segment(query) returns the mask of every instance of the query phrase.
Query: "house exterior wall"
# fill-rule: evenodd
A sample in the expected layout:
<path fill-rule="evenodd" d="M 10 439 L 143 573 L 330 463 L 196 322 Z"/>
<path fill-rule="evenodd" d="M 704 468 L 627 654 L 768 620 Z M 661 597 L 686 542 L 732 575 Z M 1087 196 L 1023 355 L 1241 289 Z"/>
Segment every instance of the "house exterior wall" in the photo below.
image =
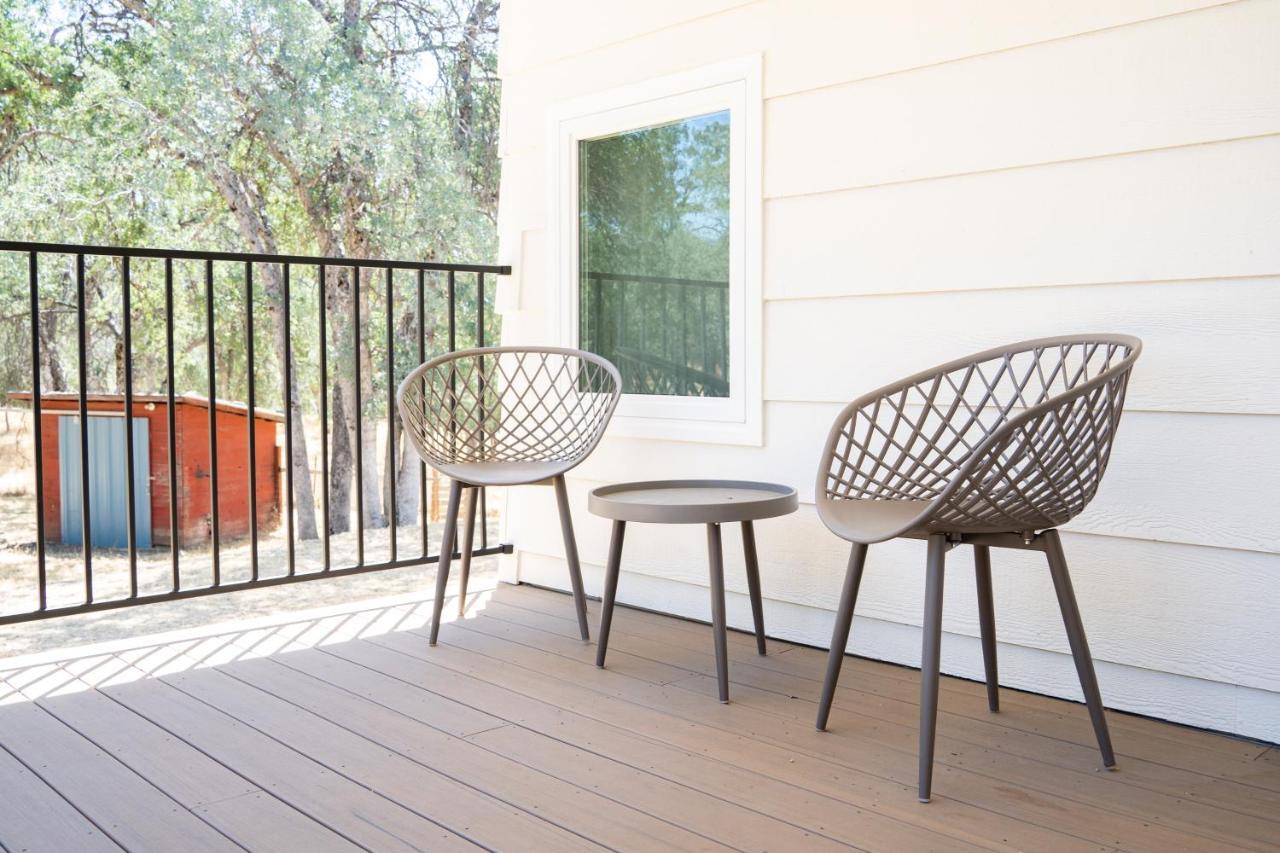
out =
<path fill-rule="evenodd" d="M 826 431 L 843 402 L 887 382 L 968 352 L 1029 337 L 1081 331 L 1126 331 L 1145 339 L 1110 468 L 1091 509 L 1064 528 L 1065 543 L 1107 706 L 1280 742 L 1280 331 L 1280 0 L 1122 0 L 1118 2 L 857 2 L 692 0 L 605 4 L 580 0 L 507 0 L 502 6 L 500 72 L 503 79 L 501 252 L 516 272 L 498 286 L 505 344 L 545 342 L 554 284 L 548 280 L 548 117 L 558 102 L 743 55 L 763 55 L 763 151 L 764 443 L 760 448 L 610 437 L 568 480 L 588 590 L 599 594 L 610 526 L 586 513 L 586 491 L 605 482 L 673 476 L 764 478 L 798 486 L 802 503 L 795 516 L 757 525 L 768 630 L 780 638 L 826 647 L 848 548 L 823 528 L 812 506 L 815 468 Z M 1081 698 L 1049 578 L 1034 553 L 997 551 L 992 557 L 1003 683 L 1067 698 Z M 872 547 L 849 648 L 857 654 L 918 666 L 925 546 L 903 541 Z M 639 526 L 628 531 L 618 600 L 703 619 L 708 617 L 705 541 L 701 529 Z M 567 583 L 553 500 L 545 489 L 514 489 L 506 532 L 518 551 L 503 565 L 507 577 L 563 588 Z M 982 678 L 971 556 L 960 548 L 948 558 L 942 663 L 944 672 Z M 751 622 L 738 540 L 726 537 L 729 624 L 747 629 Z"/>
<path fill-rule="evenodd" d="M 179 400 L 175 407 L 177 458 L 182 461 L 178 478 L 179 541 L 184 545 L 200 544 L 210 539 L 210 493 L 209 488 L 208 407 L 193 405 Z M 220 530 L 223 537 L 232 538 L 249 534 L 248 470 L 248 444 L 245 414 L 220 409 L 217 415 Z M 134 417 L 147 419 L 149 432 L 150 496 L 153 547 L 166 546 L 170 543 L 168 428 L 165 404 L 134 403 Z M 42 402 L 42 427 L 44 506 L 46 539 L 61 541 L 61 504 L 58 418 L 78 413 L 77 400 L 47 399 Z M 280 489 L 277 476 L 276 439 L 278 425 L 274 419 L 255 418 L 255 440 L 259 530 L 266 530 L 278 521 Z M 89 413 L 119 413 L 124 409 L 120 401 L 89 400 Z"/>

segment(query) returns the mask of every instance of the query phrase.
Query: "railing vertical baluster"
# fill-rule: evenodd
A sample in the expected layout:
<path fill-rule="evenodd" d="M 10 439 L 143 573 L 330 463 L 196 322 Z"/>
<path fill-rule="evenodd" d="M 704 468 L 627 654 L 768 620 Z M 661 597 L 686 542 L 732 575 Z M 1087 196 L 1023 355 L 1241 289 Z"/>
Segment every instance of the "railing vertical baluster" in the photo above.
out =
<path fill-rule="evenodd" d="M 595 297 L 595 304 L 594 308 L 595 322 L 592 331 L 591 339 L 594 352 L 601 353 L 608 352 L 604 347 L 605 343 L 603 338 L 604 318 L 604 281 L 598 277 L 590 281 L 594 285 Z"/>
<path fill-rule="evenodd" d="M 130 597 L 136 597 L 138 589 L 137 558 L 137 535 L 135 506 L 136 496 L 134 435 L 132 339 L 131 273 L 130 258 L 126 256 L 121 259 L 122 324 L 124 355 L 124 408 L 126 487 L 126 535 L 127 541 Z"/>
<path fill-rule="evenodd" d="M 389 266 L 385 271 L 386 284 L 385 329 L 386 338 L 387 402 L 387 445 L 388 461 L 387 478 L 389 541 L 389 559 L 394 563 L 397 559 L 398 502 L 397 498 L 395 393 L 394 368 L 393 299 L 394 295 L 393 269 Z"/>
<path fill-rule="evenodd" d="M 451 270 L 447 275 L 447 340 L 449 351 L 452 352 L 456 350 L 456 291 L 455 272 Z"/>
<path fill-rule="evenodd" d="M 637 312 L 639 316 L 639 342 L 638 351 L 642 356 L 648 351 L 649 333 L 649 312 L 646 306 L 647 299 L 649 292 L 647 288 L 637 287 Z"/>
<path fill-rule="evenodd" d="M 32 250 L 29 254 L 29 288 L 31 331 L 32 397 L 32 410 L 35 469 L 36 525 L 37 535 L 36 546 L 38 593 L 38 609 L 42 611 L 47 608 L 47 590 L 44 482 L 42 395 L 40 372 L 41 359 L 40 350 L 40 313 L 39 288 L 38 253 Z"/>
<path fill-rule="evenodd" d="M 477 272 L 476 311 L 476 347 L 485 347 L 485 276 L 483 272 Z M 480 425 L 479 433 L 482 459 L 484 455 L 484 446 L 486 439 L 484 401 L 485 388 L 484 371 L 484 358 L 479 359 L 480 372 L 478 385 L 479 395 Z M 482 548 L 487 547 L 486 498 L 486 489 L 482 486 L 472 495 L 472 500 L 479 499 L 479 519 Z"/>
<path fill-rule="evenodd" d="M 667 321 L 668 316 L 667 309 L 671 285 L 668 281 L 658 284 L 660 310 L 659 315 L 662 319 L 662 356 L 663 360 L 671 361 L 672 355 L 669 340 L 669 332 L 671 324 Z"/>
<path fill-rule="evenodd" d="M 418 364 L 426 362 L 425 333 L 426 324 L 425 313 L 425 270 L 419 269 L 416 276 L 417 294 L 417 348 Z M 429 512 L 427 489 L 427 465 L 419 459 L 419 496 L 421 517 L 422 555 L 424 559 L 429 555 L 429 532 L 428 528 Z"/>
<path fill-rule="evenodd" d="M 727 382 L 730 380 L 729 371 L 728 332 L 729 325 L 728 320 L 728 308 L 727 303 L 728 287 L 722 289 L 716 288 L 719 298 L 720 316 L 721 322 L 719 326 L 720 352 L 720 366 L 722 378 Z"/>
<path fill-rule="evenodd" d="M 88 406 L 87 393 L 88 377 L 87 354 L 87 323 L 84 254 L 77 254 L 76 259 L 78 365 L 78 393 L 81 506 L 82 546 L 84 570 L 85 604 L 93 603 L 93 589 L 91 507 L 89 488 L 90 476 L 88 430 Z"/>
<path fill-rule="evenodd" d="M 702 338 L 700 345 L 702 372 L 704 376 L 709 373 L 708 366 L 708 343 L 706 338 L 707 318 L 707 302 L 705 289 L 699 288 L 700 319 L 699 324 L 699 331 Z"/>
<path fill-rule="evenodd" d="M 0 240 L 0 251 L 27 254 L 32 435 L 35 481 L 35 609 L 14 613 L 0 613 L 0 624 L 13 624 L 61 615 L 103 611 L 137 604 L 176 600 L 306 580 L 312 576 L 366 573 L 439 559 L 430 546 L 429 466 L 419 459 L 417 480 L 421 502 L 422 553 L 402 553 L 398 536 L 404 519 L 398 488 L 412 486 L 398 463 L 408 450 L 397 406 L 398 346 L 415 344 L 398 340 L 397 331 L 411 319 L 397 314 L 395 270 L 412 269 L 416 275 L 416 305 L 403 308 L 416 311 L 418 363 L 426 361 L 436 329 L 428 330 L 427 273 L 437 271 L 448 274 L 448 350 L 455 353 L 461 344 L 470 346 L 467 328 L 473 328 L 475 346 L 486 347 L 487 289 L 490 274 L 508 274 L 510 267 L 385 260 L 338 259 L 318 257 L 52 244 Z M 43 335 L 40 254 L 57 253 L 66 259 L 73 275 L 77 388 L 66 425 L 79 424 L 75 440 L 68 434 L 70 452 L 65 460 L 73 484 L 80 481 L 81 542 L 84 599 L 72 605 L 52 605 L 47 538 L 49 534 L 46 501 L 50 499 L 44 453 L 50 447 L 43 421 L 51 412 L 44 406 L 42 368 L 51 351 Z M 170 584 L 145 592 L 146 564 L 139 527 L 145 517 L 146 481 L 139 481 L 145 443 L 134 418 L 141 401 L 136 383 L 134 298 L 135 257 L 163 261 L 164 395 L 156 400 L 166 407 L 164 428 L 167 447 L 167 472 Z M 265 450 L 258 434 L 257 339 L 259 328 L 256 266 L 279 263 L 282 277 L 283 364 L 285 484 L 276 499 L 287 505 L 288 537 L 288 574 L 273 576 L 262 568 L 261 511 L 266 510 L 257 489 L 263 483 L 257 455 Z M 296 406 L 299 389 L 294 361 L 291 279 L 293 264 L 315 265 L 319 274 L 317 315 L 304 323 L 318 322 L 320 353 L 321 489 L 324 524 L 324 571 L 297 571 L 296 473 L 307 469 L 292 464 L 298 437 L 306 435 Z M 354 409 L 357 562 L 334 567 L 332 550 L 331 413 L 329 354 L 328 274 L 331 267 L 339 272 L 347 266 L 352 273 L 353 370 L 355 382 Z M 93 425 L 101 424 L 103 392 L 93 392 L 94 371 L 109 370 L 108 363 L 94 366 L 92 318 L 89 314 L 89 291 L 100 283 L 89 278 L 96 258 L 110 281 L 115 272 L 106 268 L 118 258 L 121 320 L 119 350 L 124 363 L 116 384 L 124 418 L 125 452 L 117 457 Z M 232 307 L 243 306 L 246 319 L 234 321 L 238 336 L 243 332 L 246 367 L 245 405 L 247 449 L 230 448 L 220 434 L 218 343 L 219 321 L 218 262 L 242 265 L 244 280 L 232 283 Z M 196 423 L 209 433 L 183 452 L 179 432 L 183 424 L 177 406 L 188 400 L 177 392 L 184 357 L 177 335 L 175 261 L 202 262 L 204 281 L 194 267 L 197 307 L 196 323 L 203 327 L 206 362 L 202 384 L 207 392 L 207 421 L 197 416 Z M 364 433 L 365 375 L 382 368 L 386 372 L 387 439 L 386 451 L 387 477 L 379 478 L 369 471 L 371 481 L 382 479 L 389 496 L 386 500 L 390 533 L 389 558 L 366 561 L 364 502 L 374 496 L 381 506 L 384 497 L 364 490 L 365 464 L 379 464 L 381 453 L 366 458 L 363 452 Z M 99 485 L 95 466 L 117 466 L 123 463 L 127 471 L 122 489 L 127 550 L 128 592 L 122 596 L 102 595 L 94 562 L 95 532 L 106 534 L 100 516 L 109 496 L 91 491 Z M 236 482 L 249 489 L 247 537 L 251 571 L 224 579 L 221 569 L 221 492 L 238 494 Z M 458 376 L 451 377 L 445 405 L 455 408 L 459 391 L 478 394 L 474 439 L 466 435 L 467 450 L 484 457 L 491 441 L 488 419 L 502 399 L 488 396 L 492 380 L 486 369 L 495 365 L 488 356 L 480 359 L 474 387 L 458 389 Z M 377 288 L 376 270 L 385 270 L 385 364 L 366 367 L 360 346 L 372 343 L 362 324 L 373 319 L 361 301 L 364 269 L 374 270 L 369 285 Z M 209 530 L 211 581 L 183 587 L 182 568 L 183 526 L 200 540 L 206 522 Z M 192 530 L 181 514 L 195 492 L 183 496 L 183 465 L 198 467 L 196 478 L 208 478 L 209 512 Z M 479 543 L 473 545 L 474 556 L 509 552 L 508 546 L 489 546 L 485 523 L 487 492 L 481 488 L 475 496 L 482 526 Z M 475 318 L 459 314 L 458 273 L 475 274 Z M 232 480 L 223 481 L 219 455 L 248 456 L 248 471 L 241 475 L 237 464 Z M 195 458 L 207 440 L 207 464 Z M 454 442 L 459 438 L 457 423 L 453 424 Z M 78 448 L 80 465 L 71 460 Z"/>
<path fill-rule="evenodd" d="M 485 287 L 484 272 L 477 273 L 476 310 L 476 347 L 485 347 Z"/>
<path fill-rule="evenodd" d="M 287 535 L 287 572 L 290 577 L 296 573 L 295 521 L 295 490 L 293 460 L 293 397 L 294 393 L 292 349 L 291 300 L 291 266 L 287 262 L 282 265 L 282 288 L 284 340 L 284 351 L 282 355 L 284 391 L 285 435 L 286 531 Z"/>
<path fill-rule="evenodd" d="M 177 592 L 180 586 L 178 486 L 178 463 L 176 449 L 175 369 L 173 275 L 173 258 L 165 258 L 164 273 L 165 279 L 167 425 L 170 544 L 171 570 L 171 592 Z"/>
<path fill-rule="evenodd" d="M 327 268 L 323 264 L 319 266 L 318 290 L 319 320 L 320 398 L 321 452 L 322 482 L 321 486 L 322 504 L 322 516 L 323 570 L 327 572 L 331 567 L 329 465 L 328 432 L 329 428 L 328 397 L 327 338 Z"/>
<path fill-rule="evenodd" d="M 689 365 L 688 344 L 688 288 L 681 288 L 680 295 L 680 310 L 679 314 L 681 330 L 681 361 L 682 371 L 680 392 L 682 396 L 688 394 Z"/>
<path fill-rule="evenodd" d="M 456 351 L 456 290 L 455 271 L 449 270 L 447 277 L 447 285 L 448 349 L 451 353 Z M 456 454 L 456 438 L 457 426 L 455 418 L 457 399 L 456 376 L 456 367 L 451 364 L 449 377 L 450 389 L 449 397 L 450 417 L 451 451 Z M 453 541 L 457 541 L 456 523 L 452 536 Z M 442 536 L 442 544 L 445 537 Z"/>
<path fill-rule="evenodd" d="M 220 533 L 217 440 L 216 350 L 215 342 L 214 287 L 214 267 L 212 259 L 205 259 L 205 281 L 208 405 L 208 434 L 210 469 L 209 474 L 210 486 L 211 552 L 212 586 L 219 586 L 221 581 L 220 564 Z"/>
<path fill-rule="evenodd" d="M 251 576 L 253 580 L 259 579 L 259 558 L 257 498 L 256 405 L 254 329 L 254 303 L 253 264 L 247 261 L 244 266 L 244 284 L 246 355 L 247 399 L 248 478 L 250 501 L 250 513 L 249 520 Z"/>
<path fill-rule="evenodd" d="M 355 398 L 353 411 L 355 434 L 354 458 L 355 462 L 356 480 L 357 566 L 364 565 L 364 502 L 363 489 L 362 400 L 360 353 L 361 331 L 359 292 L 360 288 L 360 266 L 352 265 L 353 321 L 353 341 L 354 389 Z"/>

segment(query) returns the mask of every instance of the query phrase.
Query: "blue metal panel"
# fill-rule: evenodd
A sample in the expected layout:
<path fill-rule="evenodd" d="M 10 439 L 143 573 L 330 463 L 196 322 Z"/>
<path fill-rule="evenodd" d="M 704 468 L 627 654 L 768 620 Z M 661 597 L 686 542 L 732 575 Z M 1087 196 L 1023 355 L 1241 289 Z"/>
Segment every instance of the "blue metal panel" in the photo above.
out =
<path fill-rule="evenodd" d="M 92 544 L 97 548 L 127 548 L 127 492 L 125 443 L 126 433 L 123 417 L 91 416 L 88 429 Z M 75 416 L 59 417 L 59 447 L 62 541 L 67 544 L 82 544 L 81 510 L 82 506 L 79 470 L 79 418 Z M 135 517 L 138 548 L 152 547 L 150 501 L 148 421 L 144 418 L 134 418 Z"/>

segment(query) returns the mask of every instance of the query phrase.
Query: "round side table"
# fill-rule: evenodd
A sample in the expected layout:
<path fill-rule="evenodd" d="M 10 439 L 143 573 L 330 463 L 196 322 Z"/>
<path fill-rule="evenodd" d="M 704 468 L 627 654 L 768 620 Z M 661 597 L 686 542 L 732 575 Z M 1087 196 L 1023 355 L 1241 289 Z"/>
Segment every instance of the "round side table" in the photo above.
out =
<path fill-rule="evenodd" d="M 690 524 L 706 524 L 710 573 L 711 609 L 720 702 L 728 703 L 728 674 L 723 557 L 720 524 L 741 522 L 747 578 L 759 654 L 766 654 L 762 602 L 753 521 L 787 515 L 798 507 L 795 489 L 779 484 L 725 480 L 668 480 L 616 484 L 597 488 L 590 493 L 588 507 L 591 513 L 613 520 L 598 636 L 597 667 L 604 665 L 619 576 L 624 533 L 627 522 Z"/>

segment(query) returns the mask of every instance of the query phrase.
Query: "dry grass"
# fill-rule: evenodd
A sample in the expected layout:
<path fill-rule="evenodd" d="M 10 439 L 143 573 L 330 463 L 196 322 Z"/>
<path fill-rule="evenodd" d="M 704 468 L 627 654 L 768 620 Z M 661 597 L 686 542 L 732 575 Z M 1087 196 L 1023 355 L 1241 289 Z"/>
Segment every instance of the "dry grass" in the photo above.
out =
<path fill-rule="evenodd" d="M 55 619 L 0 628 L 0 657 L 245 618 L 254 618 L 421 590 L 434 576 L 434 564 L 246 591 Z M 37 608 L 36 512 L 29 412 L 12 409 L 0 412 L 0 614 L 24 612 Z M 50 607 L 74 605 L 85 601 L 84 561 L 80 547 L 46 544 L 47 601 Z M 130 584 L 129 558 L 126 551 L 94 548 L 92 565 L 95 601 L 127 597 Z M 137 562 L 138 591 L 142 596 L 171 590 L 173 564 L 167 547 L 139 552 Z M 288 541 L 284 526 L 262 534 L 258 544 L 258 562 L 263 578 L 284 575 L 288 565 Z M 179 559 L 181 589 L 192 589 L 212 585 L 213 561 L 208 546 L 180 550 Z M 247 540 L 223 542 L 219 562 L 222 583 L 233 583 L 251 578 L 251 546 Z M 323 570 L 323 546 L 319 540 L 295 542 L 295 563 L 299 574 Z M 330 537 L 332 567 L 352 566 L 357 560 L 357 538 L 353 532 Z M 366 565 L 390 559 L 389 530 L 365 530 L 364 557 Z M 410 559 L 423 552 L 420 526 L 399 527 L 396 539 L 399 559 Z M 492 491 L 488 497 L 488 542 L 497 543 L 502 495 Z M 483 576 L 496 571 L 496 559 L 478 559 L 473 571 Z M 430 524 L 430 553 L 438 552 L 441 524 Z"/>
<path fill-rule="evenodd" d="M 34 459 L 31 426 L 31 414 L 27 409 L 0 408 L 0 496 L 9 497 L 34 495 Z"/>

